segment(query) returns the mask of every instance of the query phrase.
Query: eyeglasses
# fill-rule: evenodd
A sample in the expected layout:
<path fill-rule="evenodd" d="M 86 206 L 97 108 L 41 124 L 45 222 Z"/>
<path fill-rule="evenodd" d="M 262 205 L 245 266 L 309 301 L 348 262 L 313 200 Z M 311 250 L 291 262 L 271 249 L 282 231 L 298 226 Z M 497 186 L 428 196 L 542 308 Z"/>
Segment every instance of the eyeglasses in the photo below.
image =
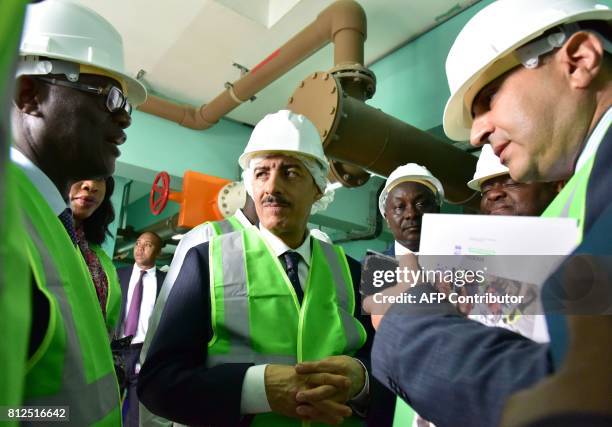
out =
<path fill-rule="evenodd" d="M 124 109 L 130 116 L 132 111 L 132 105 L 128 102 L 127 97 L 118 87 L 112 85 L 108 85 L 105 87 L 93 86 L 86 84 L 61 80 L 55 78 L 37 77 L 37 79 L 49 84 L 67 87 L 85 92 L 103 96 L 106 96 L 106 100 L 105 105 L 109 112 L 114 113 Z"/>

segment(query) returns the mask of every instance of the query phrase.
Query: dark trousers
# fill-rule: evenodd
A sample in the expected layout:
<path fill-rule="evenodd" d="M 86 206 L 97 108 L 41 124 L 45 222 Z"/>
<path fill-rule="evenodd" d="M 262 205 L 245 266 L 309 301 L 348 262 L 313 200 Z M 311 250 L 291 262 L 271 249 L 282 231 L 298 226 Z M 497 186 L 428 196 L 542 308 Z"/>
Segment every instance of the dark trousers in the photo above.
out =
<path fill-rule="evenodd" d="M 126 397 L 123 406 L 123 427 L 139 427 L 139 401 L 137 395 L 137 381 L 138 375 L 135 371 L 136 365 L 139 361 L 140 352 L 142 347 L 142 343 L 131 345 L 124 353 L 124 358 L 127 374 L 127 386 Z"/>

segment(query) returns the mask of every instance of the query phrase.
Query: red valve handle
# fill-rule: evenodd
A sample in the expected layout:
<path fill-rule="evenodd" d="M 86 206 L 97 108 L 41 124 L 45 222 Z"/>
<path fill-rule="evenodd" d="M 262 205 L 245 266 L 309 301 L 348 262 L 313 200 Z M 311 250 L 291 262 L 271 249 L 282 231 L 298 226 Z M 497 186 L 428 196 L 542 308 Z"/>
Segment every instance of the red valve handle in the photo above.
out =
<path fill-rule="evenodd" d="M 162 171 L 156 175 L 151 189 L 149 202 L 151 211 L 155 216 L 159 215 L 163 211 L 167 204 L 169 198 L 170 188 L 170 178 L 168 172 Z"/>

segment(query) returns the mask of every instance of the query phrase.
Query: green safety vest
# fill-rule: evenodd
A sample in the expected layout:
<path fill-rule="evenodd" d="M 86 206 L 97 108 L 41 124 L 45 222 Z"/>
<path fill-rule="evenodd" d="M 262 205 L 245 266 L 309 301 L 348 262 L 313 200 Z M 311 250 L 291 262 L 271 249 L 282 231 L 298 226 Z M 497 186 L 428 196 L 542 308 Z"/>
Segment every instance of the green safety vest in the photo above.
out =
<path fill-rule="evenodd" d="M 107 331 L 111 332 L 114 330 L 120 315 L 121 297 L 121 287 L 116 269 L 111 259 L 102 248 L 101 246 L 93 244 L 89 247 L 97 256 L 101 264 L 106 276 L 108 285 L 108 290 L 106 304 L 106 323 Z"/>
<path fill-rule="evenodd" d="M 0 196 L 4 198 L 4 208 L 0 215 L 0 334 L 2 341 L 0 351 L 0 366 L 2 370 L 0 377 L 0 406 L 7 406 L 14 407 L 22 404 L 29 335 L 31 318 L 31 275 L 27 252 L 23 242 L 28 238 L 23 226 L 19 213 L 19 201 L 18 192 L 12 174 L 7 174 L 2 180 L 4 191 Z M 18 425 L 17 421 L 10 422 L 6 425 Z"/>
<path fill-rule="evenodd" d="M 155 308 L 149 322 L 149 326 L 141 352 L 140 361 L 144 363 L 154 333 L 157 329 L 161 315 L 169 294 L 169 290 L 163 289 L 157 299 Z M 217 236 L 241 230 L 245 228 L 243 224 L 233 215 L 223 220 L 207 222 L 205 224 L 211 227 L 213 236 Z M 159 427 L 166 427 L 179 426 L 180 424 L 175 423 L 153 414 L 139 401 L 139 411 L 140 425 L 150 427 L 156 426 Z M 158 307 L 158 303 L 163 305 Z M 107 321 L 108 319 L 108 310 L 107 312 Z"/>
<path fill-rule="evenodd" d="M 587 189 L 590 175 L 595 158 L 594 154 L 572 177 L 542 214 L 541 217 L 553 217 L 572 218 L 576 219 L 579 230 L 580 242 L 583 236 Z"/>
<path fill-rule="evenodd" d="M 241 230 L 245 228 L 239 220 L 233 215 L 221 221 L 213 221 L 208 223 L 212 228 L 214 236 L 217 236 L 235 231 Z"/>
<path fill-rule="evenodd" d="M 29 0 L 0 1 L 0 229 L 0 336 L 2 340 L 0 351 L 0 406 L 14 407 L 22 404 L 25 373 L 25 362 L 27 358 L 31 313 L 31 299 L 30 276 L 27 254 L 23 243 L 27 238 L 19 213 L 19 198 L 12 179 L 8 175 L 6 168 L 9 162 L 7 154 L 10 143 L 10 121 L 9 106 L 15 80 L 14 65 L 16 60 L 25 10 Z M 9 426 L 17 426 L 19 422 L 6 420 L 1 424 Z"/>
<path fill-rule="evenodd" d="M 81 426 L 120 426 L 121 422 L 118 387 L 108 337 L 91 277 L 83 258 L 71 241 L 63 226 L 43 197 L 19 168 L 12 164 L 8 171 L 14 176 L 21 199 L 24 222 L 30 238 L 25 242 L 35 284 L 48 300 L 50 311 L 48 327 L 41 345 L 27 363 L 27 372 L 25 380 L 24 405 L 43 406 L 69 406 L 70 425 Z"/>
<path fill-rule="evenodd" d="M 301 306 L 283 267 L 263 239 L 255 226 L 241 230 L 212 238 L 210 245 L 211 269 L 211 299 L 213 336 L 208 345 L 207 367 L 211 367 L 225 363 L 252 363 L 256 364 L 273 363 L 292 365 L 299 362 L 319 360 L 332 355 L 352 355 L 366 342 L 365 329 L 353 315 L 355 307 L 354 290 L 350 272 L 344 252 L 341 247 L 313 239 L 309 273 Z M 252 426 L 283 426 L 300 425 L 302 421 L 271 413 L 255 415 Z M 344 425 L 360 425 L 359 419 L 353 417 Z"/>

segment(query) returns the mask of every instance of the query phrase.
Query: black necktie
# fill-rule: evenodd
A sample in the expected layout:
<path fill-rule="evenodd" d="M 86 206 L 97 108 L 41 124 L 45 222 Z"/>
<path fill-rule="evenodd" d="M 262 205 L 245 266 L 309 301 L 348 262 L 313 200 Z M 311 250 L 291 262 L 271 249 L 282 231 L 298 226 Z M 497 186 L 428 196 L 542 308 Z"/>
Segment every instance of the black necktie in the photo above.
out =
<path fill-rule="evenodd" d="M 303 291 L 300 282 L 298 272 L 298 264 L 300 259 L 300 255 L 296 252 L 288 251 L 283 254 L 284 260 L 285 258 L 286 272 L 288 277 L 295 290 L 299 302 L 301 305 L 303 298 Z"/>
<path fill-rule="evenodd" d="M 67 208 L 57 217 L 62 223 L 68 234 L 74 245 L 78 244 L 75 230 L 73 217 L 71 209 Z"/>

